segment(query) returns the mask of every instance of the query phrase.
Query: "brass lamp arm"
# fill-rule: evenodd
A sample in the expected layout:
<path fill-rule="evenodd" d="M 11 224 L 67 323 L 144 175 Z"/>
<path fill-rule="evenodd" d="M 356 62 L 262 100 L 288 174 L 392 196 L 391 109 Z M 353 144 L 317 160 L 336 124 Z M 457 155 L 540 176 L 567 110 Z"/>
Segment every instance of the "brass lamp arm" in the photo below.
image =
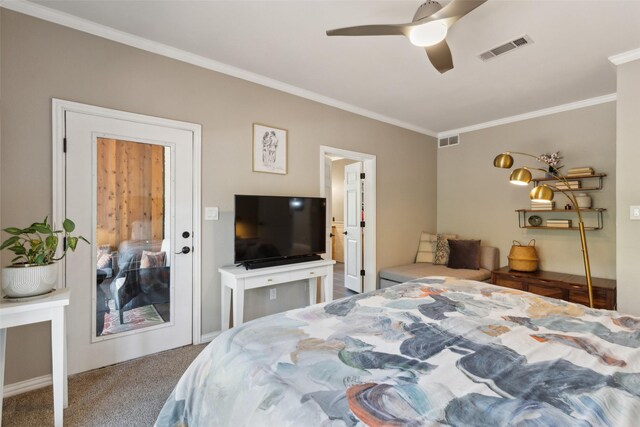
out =
<path fill-rule="evenodd" d="M 579 222 L 582 222 L 582 216 L 574 194 L 572 192 L 568 192 L 553 185 L 547 184 L 543 184 L 555 191 L 558 191 L 562 193 L 569 201 L 573 206 L 576 209 L 574 209 L 577 213 Z"/>

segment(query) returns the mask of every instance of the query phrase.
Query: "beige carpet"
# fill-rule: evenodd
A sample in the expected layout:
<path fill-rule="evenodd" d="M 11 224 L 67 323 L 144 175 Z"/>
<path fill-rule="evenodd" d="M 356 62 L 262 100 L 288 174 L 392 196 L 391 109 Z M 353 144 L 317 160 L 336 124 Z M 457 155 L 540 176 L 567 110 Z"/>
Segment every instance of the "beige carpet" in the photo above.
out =
<path fill-rule="evenodd" d="M 154 355 L 75 375 L 69 378 L 69 406 L 64 412 L 64 424 L 68 427 L 80 426 L 84 427 L 97 426 L 152 426 L 164 403 L 184 371 L 205 345 L 183 347 Z M 53 407 L 52 386 L 4 399 L 2 426 L 53 426 Z"/>

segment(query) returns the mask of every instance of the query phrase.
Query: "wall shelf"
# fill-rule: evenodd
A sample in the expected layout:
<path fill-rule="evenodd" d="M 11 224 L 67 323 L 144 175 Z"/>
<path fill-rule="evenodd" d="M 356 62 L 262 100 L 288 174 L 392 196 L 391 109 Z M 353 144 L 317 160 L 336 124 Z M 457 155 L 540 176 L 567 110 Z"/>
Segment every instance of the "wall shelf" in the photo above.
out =
<path fill-rule="evenodd" d="M 598 179 L 597 185 L 588 187 L 573 189 L 567 189 L 562 191 L 595 191 L 603 189 L 603 178 L 607 176 L 607 174 L 601 173 L 586 175 L 568 176 L 561 177 L 569 181 L 573 181 L 577 180 L 581 181 L 586 179 L 589 180 L 593 180 Z M 557 178 L 551 177 L 543 177 L 541 178 L 532 178 L 531 181 L 534 185 L 534 187 L 539 185 L 540 182 L 556 182 L 561 181 Z"/>
<path fill-rule="evenodd" d="M 575 214 L 576 210 L 559 210 L 561 209 L 544 210 L 519 209 L 515 211 L 518 213 L 519 221 L 519 228 L 532 229 L 576 230 L 580 229 L 577 227 L 561 227 L 539 226 L 532 226 L 528 224 L 527 220 L 529 216 L 547 213 L 570 213 Z M 585 226 L 585 230 L 588 231 L 599 230 L 603 228 L 603 213 L 607 209 L 599 208 L 595 208 L 593 209 L 580 209 L 580 213 L 592 214 L 596 214 L 597 220 L 597 226 Z"/>
<path fill-rule="evenodd" d="M 563 209 L 540 210 L 534 209 L 517 209 L 518 216 L 519 228 L 541 230 L 579 230 L 579 227 L 554 227 L 546 225 L 532 226 L 528 223 L 528 218 L 534 215 L 540 215 L 550 213 L 562 213 L 576 215 L 576 209 L 571 209 L 567 210 Z M 601 190 L 603 187 L 603 178 L 607 176 L 604 172 L 594 174 L 573 176 L 567 176 L 561 177 L 568 180 L 575 181 L 590 180 L 593 185 L 593 180 L 597 180 L 597 184 L 593 186 L 574 189 L 567 189 L 561 191 L 574 192 L 584 192 Z M 597 221 L 597 225 L 584 226 L 586 231 L 599 230 L 603 228 L 603 213 L 607 210 L 603 208 L 589 208 L 580 210 L 584 217 L 591 218 L 595 215 Z M 558 182 L 562 180 L 552 177 L 545 177 L 535 178 L 530 179 L 534 186 L 538 186 L 542 182 Z"/>

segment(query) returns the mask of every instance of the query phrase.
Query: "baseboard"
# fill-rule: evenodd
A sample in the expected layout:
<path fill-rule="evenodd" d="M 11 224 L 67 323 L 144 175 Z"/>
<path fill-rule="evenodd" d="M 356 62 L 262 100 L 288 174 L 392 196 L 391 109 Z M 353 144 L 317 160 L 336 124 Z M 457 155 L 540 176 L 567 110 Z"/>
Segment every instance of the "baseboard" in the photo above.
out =
<path fill-rule="evenodd" d="M 48 374 L 42 376 L 7 385 L 4 386 L 4 398 L 20 394 L 37 389 L 52 385 L 52 374 Z"/>
<path fill-rule="evenodd" d="M 200 342 L 201 343 L 206 343 L 210 342 L 219 335 L 222 331 L 216 331 L 201 335 Z"/>

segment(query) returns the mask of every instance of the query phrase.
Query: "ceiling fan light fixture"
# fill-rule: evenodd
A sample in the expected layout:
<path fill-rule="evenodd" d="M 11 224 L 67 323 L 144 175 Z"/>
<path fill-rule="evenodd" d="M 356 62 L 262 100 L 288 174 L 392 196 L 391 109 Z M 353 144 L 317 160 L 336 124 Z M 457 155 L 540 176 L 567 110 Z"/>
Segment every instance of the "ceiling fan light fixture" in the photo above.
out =
<path fill-rule="evenodd" d="M 448 29 L 446 23 L 442 21 L 431 21 L 424 24 L 412 27 L 409 35 L 409 39 L 412 44 L 423 47 L 435 45 L 445 39 Z"/>

